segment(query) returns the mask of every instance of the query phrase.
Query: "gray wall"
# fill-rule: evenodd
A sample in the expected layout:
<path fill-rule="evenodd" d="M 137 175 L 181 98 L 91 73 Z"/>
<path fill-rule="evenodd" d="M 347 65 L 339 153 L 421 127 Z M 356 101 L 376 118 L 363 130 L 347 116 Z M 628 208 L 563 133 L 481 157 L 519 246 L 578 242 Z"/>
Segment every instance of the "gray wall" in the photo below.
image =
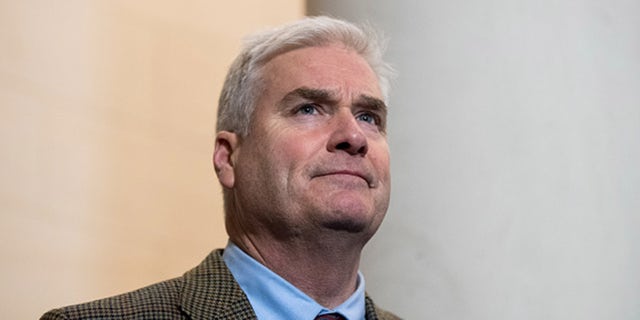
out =
<path fill-rule="evenodd" d="M 629 0 L 589 1 L 505 0 L 483 1 L 356 1 L 321 0 L 308 2 L 309 14 L 328 13 L 354 21 L 369 21 L 390 36 L 388 56 L 400 73 L 391 96 L 390 137 L 393 179 L 392 203 L 385 224 L 366 249 L 362 267 L 367 279 L 367 289 L 378 303 L 410 319 L 640 319 L 640 109 L 640 1 Z"/>

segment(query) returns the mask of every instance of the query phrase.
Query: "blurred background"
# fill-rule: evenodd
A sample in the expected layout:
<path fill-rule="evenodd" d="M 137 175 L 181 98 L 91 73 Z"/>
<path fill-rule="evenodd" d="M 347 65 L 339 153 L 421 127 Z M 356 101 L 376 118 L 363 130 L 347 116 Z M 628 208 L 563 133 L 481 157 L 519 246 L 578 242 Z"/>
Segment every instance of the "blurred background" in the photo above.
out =
<path fill-rule="evenodd" d="M 598 1 L 506 0 L 472 1 L 291 0 L 261 1 L 84 1 L 0 0 L 0 284 L 0 311 L 6 319 L 34 319 L 50 308 L 109 296 L 177 276 L 199 263 L 211 249 L 226 245 L 220 191 L 211 163 L 217 98 L 226 71 L 245 34 L 312 14 L 327 14 L 374 25 L 389 37 L 387 56 L 399 72 L 391 94 L 389 126 L 393 179 L 392 202 L 384 225 L 365 250 L 362 267 L 367 279 L 367 290 L 377 303 L 408 319 L 640 319 L 640 169 L 640 2 L 625 0 Z"/>
<path fill-rule="evenodd" d="M 35 319 L 48 309 L 120 293 L 179 275 L 197 265 L 212 249 L 226 245 L 220 190 L 211 162 L 214 140 L 217 99 L 227 69 L 239 49 L 242 37 L 249 32 L 297 19 L 304 14 L 304 2 L 291 0 L 261 1 L 67 1 L 57 2 L 33 0 L 17 1 L 0 0 L 0 251 L 2 258 L 0 266 L 0 313 L 4 319 Z"/>

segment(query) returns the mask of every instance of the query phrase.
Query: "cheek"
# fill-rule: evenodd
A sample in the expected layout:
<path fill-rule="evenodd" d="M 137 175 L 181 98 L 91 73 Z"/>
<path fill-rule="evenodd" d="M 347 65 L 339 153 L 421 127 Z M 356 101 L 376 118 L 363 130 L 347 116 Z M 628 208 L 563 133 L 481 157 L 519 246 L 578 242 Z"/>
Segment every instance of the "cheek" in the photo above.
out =
<path fill-rule="evenodd" d="M 321 138 L 316 135 L 311 134 L 298 131 L 286 132 L 279 135 L 274 141 L 278 141 L 274 146 L 275 150 L 274 150 L 283 161 L 290 163 L 295 166 L 295 163 L 303 164 L 313 158 L 314 156 L 319 155 L 321 150 L 325 148 L 325 144 Z"/>
<path fill-rule="evenodd" d="M 259 157 L 255 158 L 256 163 L 254 165 L 259 168 L 256 174 L 270 176 L 266 177 L 274 187 L 288 189 L 293 181 L 299 179 L 301 175 L 300 172 L 304 173 L 308 163 L 309 155 L 315 153 L 310 150 L 310 144 L 305 142 L 305 138 L 299 135 L 289 135 L 282 133 L 266 137 L 264 144 L 260 146 Z"/>
<path fill-rule="evenodd" d="M 371 160 L 377 171 L 379 175 L 380 180 L 387 182 L 390 178 L 390 157 L 388 148 L 386 142 L 378 147 L 371 154 Z"/>

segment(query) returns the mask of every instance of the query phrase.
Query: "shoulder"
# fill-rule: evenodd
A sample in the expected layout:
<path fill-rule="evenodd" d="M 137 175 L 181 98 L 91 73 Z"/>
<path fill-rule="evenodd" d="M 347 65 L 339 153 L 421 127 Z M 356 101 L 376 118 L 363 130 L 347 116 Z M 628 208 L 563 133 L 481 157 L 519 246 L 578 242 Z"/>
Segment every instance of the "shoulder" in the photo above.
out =
<path fill-rule="evenodd" d="M 219 308 L 223 308 L 237 301 L 243 306 L 248 302 L 226 267 L 222 259 L 222 250 L 214 250 L 201 264 L 180 277 L 158 283 L 130 292 L 107 298 L 52 310 L 42 316 L 41 320 L 76 319 L 132 319 L 185 319 L 189 313 L 214 312 Z"/>
<path fill-rule="evenodd" d="M 47 312 L 40 320 L 69 319 L 92 319 L 96 318 L 107 319 L 180 319 L 181 313 L 179 299 L 184 282 L 183 278 L 177 278 L 155 284 L 127 293 L 103 299 L 57 309 Z"/>
<path fill-rule="evenodd" d="M 366 320 L 400 320 L 401 318 L 394 314 L 377 306 L 369 296 L 366 296 L 365 300 L 366 304 L 365 303 L 366 313 Z"/>
<path fill-rule="evenodd" d="M 401 318 L 390 312 L 380 308 L 376 307 L 375 310 L 376 310 L 376 314 L 379 320 L 400 320 Z"/>

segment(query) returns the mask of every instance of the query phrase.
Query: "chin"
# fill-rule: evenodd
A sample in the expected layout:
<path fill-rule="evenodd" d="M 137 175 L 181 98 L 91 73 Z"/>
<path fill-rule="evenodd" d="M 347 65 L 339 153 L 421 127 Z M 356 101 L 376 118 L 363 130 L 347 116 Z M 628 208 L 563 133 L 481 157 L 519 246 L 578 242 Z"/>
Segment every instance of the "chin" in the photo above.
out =
<path fill-rule="evenodd" d="M 343 231 L 351 233 L 367 233 L 374 223 L 376 219 L 376 215 L 374 206 L 366 201 L 355 197 L 350 197 L 345 195 L 335 198 L 329 202 L 329 206 L 324 208 L 324 216 L 322 224 L 326 228 L 338 231 Z"/>
<path fill-rule="evenodd" d="M 337 210 L 326 216 L 323 224 L 326 228 L 338 231 L 345 231 L 351 233 L 362 233 L 368 231 L 372 224 L 375 216 L 368 208 L 358 208 L 350 207 L 346 209 L 344 208 Z"/>
<path fill-rule="evenodd" d="M 366 230 L 368 224 L 361 221 L 357 221 L 349 219 L 342 219 L 338 220 L 327 221 L 324 225 L 325 227 L 336 231 L 345 231 L 351 233 L 360 233 Z"/>

